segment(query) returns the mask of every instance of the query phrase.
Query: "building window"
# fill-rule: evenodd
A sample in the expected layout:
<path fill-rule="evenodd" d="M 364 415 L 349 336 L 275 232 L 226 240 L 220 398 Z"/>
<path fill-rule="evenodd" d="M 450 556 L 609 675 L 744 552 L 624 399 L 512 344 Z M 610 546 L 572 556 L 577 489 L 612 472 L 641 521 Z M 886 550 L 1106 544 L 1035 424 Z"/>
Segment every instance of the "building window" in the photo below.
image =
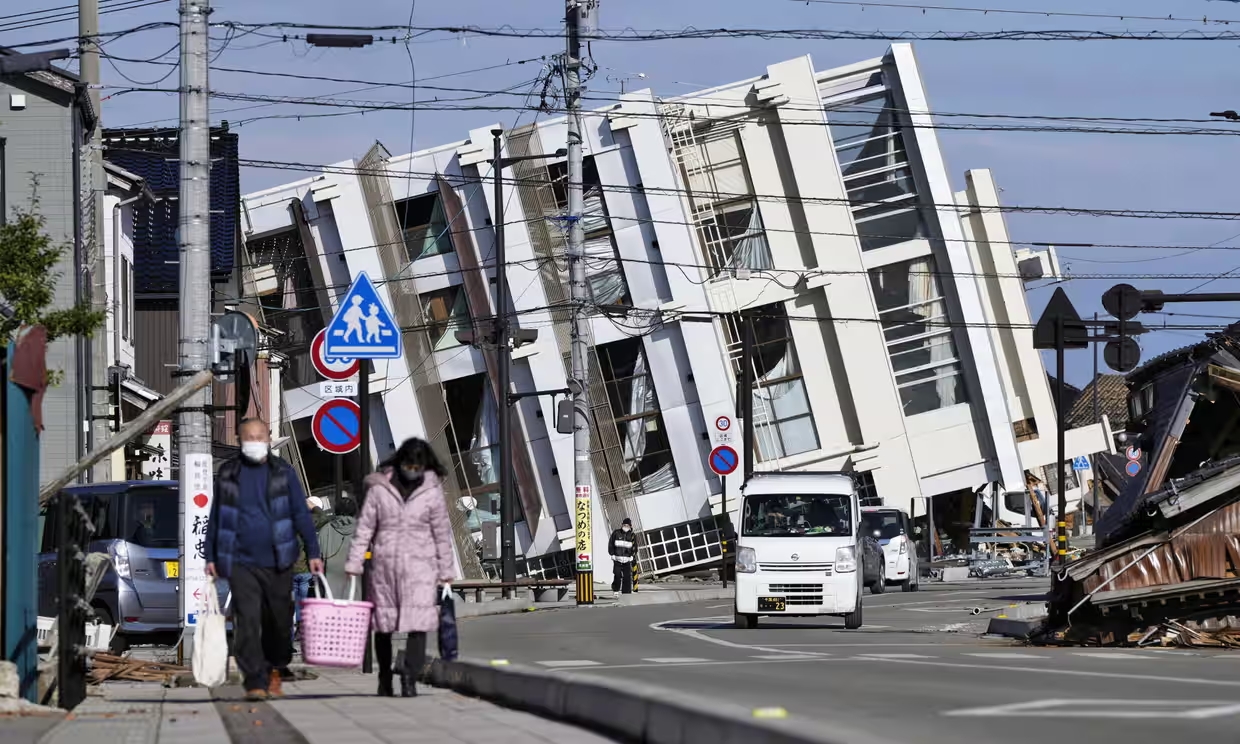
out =
<path fill-rule="evenodd" d="M 460 491 L 465 495 L 466 521 L 472 533 L 480 533 L 484 522 L 498 522 L 500 518 L 499 465 L 500 460 L 498 411 L 488 378 L 485 373 L 444 381 L 443 390 L 449 413 L 449 448 L 452 459 L 452 465 Z M 514 521 L 524 521 L 519 494 L 514 493 Z M 513 488 L 516 492 L 519 488 L 514 480 Z"/>
<path fill-rule="evenodd" d="M 419 297 L 431 344 L 436 351 L 459 346 L 460 342 L 456 338 L 456 332 L 470 329 L 471 322 L 465 293 L 462 284 L 421 294 Z"/>
<path fill-rule="evenodd" d="M 763 270 L 772 269 L 773 263 L 758 206 L 747 169 L 738 130 L 734 124 L 723 124 L 720 131 L 695 133 L 674 136 L 674 148 L 688 192 L 697 230 L 707 262 L 717 272 L 739 269 Z"/>
<path fill-rule="evenodd" d="M 132 305 L 131 296 L 132 278 L 131 263 L 127 257 L 122 257 L 122 267 L 120 279 L 121 291 L 121 301 L 119 310 L 120 318 L 114 318 L 115 323 L 118 319 L 121 324 L 121 338 L 127 341 L 131 339 L 131 316 L 130 309 Z M 119 250 L 119 246 L 114 246 L 114 250 Z"/>
<path fill-rule="evenodd" d="M 899 125 L 893 99 L 890 92 L 828 107 L 828 122 L 862 250 L 867 251 L 927 236 L 925 222 L 918 207 L 915 179 Z"/>
<path fill-rule="evenodd" d="M 595 347 L 597 352 L 618 438 L 621 442 L 624 469 L 639 493 L 652 493 L 675 487 L 678 482 L 669 442 L 641 340 L 633 338 Z"/>
<path fill-rule="evenodd" d="M 588 287 L 594 305 L 632 304 L 615 245 L 596 166 L 592 157 L 583 158 L 583 202 L 582 225 L 584 236 L 585 267 Z M 546 169 L 560 216 L 567 215 L 567 172 L 565 163 L 553 163 Z"/>
<path fill-rule="evenodd" d="M 876 268 L 869 272 L 888 352 L 905 415 L 910 416 L 966 402 L 966 391 L 960 362 L 945 302 L 933 259 L 928 256 Z"/>
<path fill-rule="evenodd" d="M 453 249 L 448 223 L 438 191 L 396 202 L 395 206 L 409 261 L 415 261 L 423 257 L 451 253 Z"/>
<path fill-rule="evenodd" d="M 857 490 L 860 506 L 882 506 L 883 502 L 878 493 L 872 472 L 867 471 L 863 472 L 855 472 L 852 474 Z"/>
<path fill-rule="evenodd" d="M 818 449 L 819 443 L 802 373 L 791 334 L 791 325 L 781 302 L 751 310 L 754 343 L 752 400 L 756 454 L 760 461 L 773 460 Z M 739 315 L 728 316 L 726 329 L 733 349 L 733 369 L 739 381 L 741 372 L 742 321 Z"/>

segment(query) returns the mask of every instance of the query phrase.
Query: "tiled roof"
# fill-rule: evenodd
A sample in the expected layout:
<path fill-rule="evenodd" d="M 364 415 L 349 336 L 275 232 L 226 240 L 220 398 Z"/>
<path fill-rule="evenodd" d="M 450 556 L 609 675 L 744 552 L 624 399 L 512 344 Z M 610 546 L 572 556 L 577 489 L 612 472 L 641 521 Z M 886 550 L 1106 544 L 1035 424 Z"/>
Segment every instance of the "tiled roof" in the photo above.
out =
<path fill-rule="evenodd" d="M 177 231 L 179 219 L 178 200 L 164 198 L 153 204 L 141 202 L 134 205 L 134 228 L 135 294 L 176 294 L 179 286 Z M 228 131 L 227 126 L 211 128 L 210 235 L 213 274 L 227 274 L 232 272 L 239 228 L 240 188 L 237 135 Z M 105 159 L 145 179 L 147 185 L 157 197 L 175 197 L 179 190 L 179 144 L 176 130 L 155 130 L 111 129 L 104 132 Z"/>
<path fill-rule="evenodd" d="M 1067 413 L 1066 423 L 1070 429 L 1089 425 L 1095 422 L 1093 404 L 1094 389 L 1097 388 L 1099 416 L 1106 415 L 1110 422 L 1112 429 L 1117 431 L 1126 425 L 1128 417 L 1128 390 L 1124 375 L 1100 374 L 1096 379 L 1086 386 Z"/>

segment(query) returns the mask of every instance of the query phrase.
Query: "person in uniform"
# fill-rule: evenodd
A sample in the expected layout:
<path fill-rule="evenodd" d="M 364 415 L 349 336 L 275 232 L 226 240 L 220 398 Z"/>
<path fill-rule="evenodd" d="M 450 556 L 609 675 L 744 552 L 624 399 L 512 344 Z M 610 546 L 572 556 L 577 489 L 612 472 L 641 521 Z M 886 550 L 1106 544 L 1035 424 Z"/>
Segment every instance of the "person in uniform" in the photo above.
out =
<path fill-rule="evenodd" d="M 612 590 L 625 594 L 632 594 L 632 567 L 637 555 L 636 537 L 632 530 L 632 521 L 626 517 L 623 521 L 621 527 L 613 532 L 609 539 L 608 552 L 613 562 L 613 573 Z"/>

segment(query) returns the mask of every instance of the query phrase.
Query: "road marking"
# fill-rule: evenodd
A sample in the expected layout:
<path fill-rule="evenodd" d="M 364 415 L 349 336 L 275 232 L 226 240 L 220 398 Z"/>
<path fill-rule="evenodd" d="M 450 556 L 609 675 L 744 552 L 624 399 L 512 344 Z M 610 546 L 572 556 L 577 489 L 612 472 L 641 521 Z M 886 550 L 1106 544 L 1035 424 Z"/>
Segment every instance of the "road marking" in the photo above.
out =
<path fill-rule="evenodd" d="M 1073 656 L 1088 658 L 1115 659 L 1125 659 L 1150 660 L 1159 658 L 1158 656 L 1136 653 L 1098 651 L 1094 652 L 1072 652 Z"/>
<path fill-rule="evenodd" d="M 1174 677 L 1170 676 L 1104 672 L 1076 670 L 1057 668 L 977 664 L 897 659 L 871 659 L 877 661 L 898 664 L 904 664 L 990 671 L 1003 671 L 1083 677 L 1113 679 L 1135 680 L 1176 684 L 1203 685 L 1221 687 L 1240 688 L 1240 681 L 1232 680 Z"/>
<path fill-rule="evenodd" d="M 540 661 L 534 662 L 539 665 L 550 668 L 574 668 L 596 666 L 602 666 L 601 662 L 589 660 L 552 660 L 548 661 Z"/>
<path fill-rule="evenodd" d="M 823 643 L 801 644 L 775 644 L 776 648 L 810 648 L 815 647 L 838 648 L 923 648 L 932 647 L 936 648 L 947 647 L 967 647 L 974 648 L 978 644 L 968 644 L 964 643 L 954 644 L 932 644 L 924 643 Z"/>
<path fill-rule="evenodd" d="M 766 652 L 774 654 L 789 654 L 802 655 L 806 652 L 784 651 L 780 648 L 736 643 L 712 637 L 704 634 L 696 629 L 688 628 L 666 627 L 677 624 L 699 622 L 714 618 L 687 618 L 689 619 L 672 620 L 653 623 L 647 626 L 654 630 L 675 633 L 697 640 L 734 649 L 739 649 L 752 652 Z"/>
<path fill-rule="evenodd" d="M 715 609 L 729 607 L 733 606 L 730 604 L 721 604 L 723 605 L 719 605 L 707 606 L 706 609 Z"/>
<path fill-rule="evenodd" d="M 983 658 L 1006 659 L 1042 659 L 1046 657 L 1033 654 L 998 652 L 988 652 L 984 653 L 966 653 L 962 655 Z"/>
<path fill-rule="evenodd" d="M 1240 706 L 1230 701 L 1224 702 L 1159 700 L 1153 701 L 1124 699 L 1118 700 L 1096 699 L 1050 699 L 984 707 L 963 709 L 944 712 L 945 717 L 1032 717 L 1077 718 L 1142 719 L 1185 719 L 1200 720 L 1240 714 Z"/>
<path fill-rule="evenodd" d="M 658 664 L 675 664 L 698 663 L 706 662 L 710 660 L 697 657 L 655 657 L 653 658 L 643 658 L 642 661 Z"/>
<path fill-rule="evenodd" d="M 797 655 L 799 656 L 782 656 L 772 659 L 752 659 L 728 661 L 705 661 L 679 664 L 675 666 L 692 667 L 752 665 L 765 664 L 775 664 L 842 661 L 843 659 L 836 659 L 819 656 Z M 589 668 L 581 671 L 587 673 L 602 671 L 625 669 L 658 668 L 668 669 L 668 664 L 652 663 L 638 663 L 636 664 L 608 665 Z M 552 669 L 551 672 L 571 672 L 576 670 L 564 669 Z"/>
<path fill-rule="evenodd" d="M 890 659 L 928 659 L 935 658 L 937 657 L 915 654 L 859 654 L 857 658 Z"/>
<path fill-rule="evenodd" d="M 755 655 L 750 658 L 757 659 L 773 660 L 792 659 L 804 659 L 821 658 L 821 655 L 803 654 L 805 655 L 772 654 L 766 655 Z"/>

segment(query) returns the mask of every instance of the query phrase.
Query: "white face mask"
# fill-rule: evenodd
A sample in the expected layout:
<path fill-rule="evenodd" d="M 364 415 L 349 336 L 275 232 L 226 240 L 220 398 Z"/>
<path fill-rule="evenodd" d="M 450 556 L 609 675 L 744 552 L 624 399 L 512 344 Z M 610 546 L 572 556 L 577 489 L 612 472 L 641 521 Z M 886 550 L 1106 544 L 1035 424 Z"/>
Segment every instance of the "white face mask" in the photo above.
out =
<path fill-rule="evenodd" d="M 260 441 L 246 441 L 241 443 L 241 453 L 246 459 L 256 463 L 264 461 L 268 456 L 270 448 L 269 443 Z"/>
<path fill-rule="evenodd" d="M 622 526 L 622 530 L 626 533 L 631 532 L 631 527 L 627 526 Z"/>

